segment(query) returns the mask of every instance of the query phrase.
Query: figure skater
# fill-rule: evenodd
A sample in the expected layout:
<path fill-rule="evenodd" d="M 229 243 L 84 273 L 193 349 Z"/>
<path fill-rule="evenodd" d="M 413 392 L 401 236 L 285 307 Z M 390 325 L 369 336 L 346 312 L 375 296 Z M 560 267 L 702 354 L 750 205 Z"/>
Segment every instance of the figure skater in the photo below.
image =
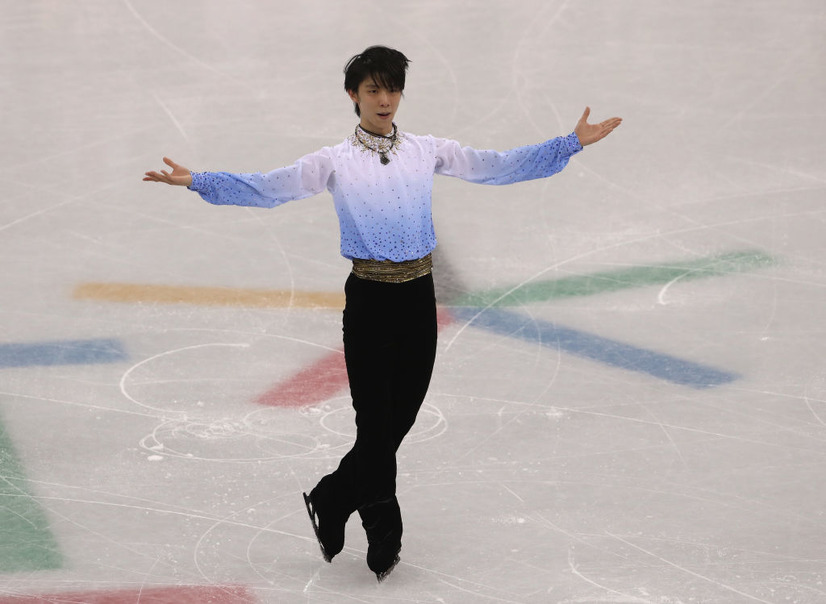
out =
<path fill-rule="evenodd" d="M 148 171 L 143 180 L 190 187 L 209 203 L 270 208 L 330 190 L 340 225 L 341 254 L 353 263 L 345 285 L 346 302 L 343 317 L 344 352 L 357 431 L 355 442 L 334 471 L 323 477 L 304 499 L 324 559 L 329 562 L 344 548 L 346 521 L 357 510 L 368 539 L 367 564 L 381 582 L 399 562 L 403 524 L 396 492 L 397 450 L 414 423 L 429 386 L 436 354 L 437 326 L 431 255 L 436 243 L 431 214 L 431 196 L 434 174 L 451 176 L 475 183 L 501 185 L 551 176 L 564 168 L 573 155 L 610 134 L 622 121 L 614 117 L 593 125 L 587 121 L 591 110 L 587 107 L 570 135 L 502 152 L 464 147 L 454 140 L 412 134 L 399 129 L 394 120 L 402 97 L 409 60 L 400 51 L 375 45 L 347 61 L 344 86 L 360 120 L 352 134 L 340 143 L 306 155 L 291 165 L 265 173 L 192 172 L 168 158 L 162 160 L 172 170 Z"/>

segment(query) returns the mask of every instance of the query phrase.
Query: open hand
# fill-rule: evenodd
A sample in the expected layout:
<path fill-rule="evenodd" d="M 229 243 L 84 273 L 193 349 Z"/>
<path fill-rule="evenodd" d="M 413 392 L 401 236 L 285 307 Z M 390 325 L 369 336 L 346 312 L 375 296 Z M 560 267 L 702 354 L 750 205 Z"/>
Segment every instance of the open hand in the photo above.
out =
<path fill-rule="evenodd" d="M 146 172 L 143 181 L 154 182 L 162 182 L 170 185 L 185 186 L 190 186 L 192 183 L 192 178 L 190 170 L 178 164 L 165 156 L 162 161 L 173 169 L 172 171 L 162 170 L 160 172 L 152 171 Z"/>
<path fill-rule="evenodd" d="M 584 112 L 577 124 L 574 131 L 583 147 L 597 142 L 605 137 L 621 124 L 622 118 L 616 117 L 610 118 L 597 124 L 589 124 L 587 120 L 590 114 L 590 107 L 586 107 Z"/>

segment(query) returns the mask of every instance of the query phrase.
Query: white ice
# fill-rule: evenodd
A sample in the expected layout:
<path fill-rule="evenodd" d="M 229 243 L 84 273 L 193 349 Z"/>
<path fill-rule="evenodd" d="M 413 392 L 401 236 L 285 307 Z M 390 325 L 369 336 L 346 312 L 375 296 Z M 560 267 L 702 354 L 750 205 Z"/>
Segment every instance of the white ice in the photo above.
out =
<path fill-rule="evenodd" d="M 0 309 L 0 344 L 112 338 L 122 342 L 129 359 L 115 363 L 0 368 L 0 418 L 63 558 L 62 568 L 0 574 L 0 603 L 27 595 L 158 588 L 179 585 L 242 585 L 261 603 L 801 603 L 826 603 L 826 110 L 826 8 L 821 0 L 439 1 L 1 0 L 0 5 Z M 327 194 L 267 211 L 210 206 L 188 191 L 140 181 L 166 155 L 196 170 L 258 171 L 277 167 L 350 134 L 356 120 L 342 86 L 342 66 L 351 55 L 376 42 L 400 48 L 413 60 L 397 123 L 407 131 L 453 138 L 474 147 L 504 149 L 569 133 L 587 104 L 596 120 L 621 115 L 623 126 L 551 179 L 498 189 L 439 179 L 434 196 L 440 291 L 475 291 L 755 249 L 776 259 L 771 266 L 726 275 L 522 305 L 513 312 L 736 373 L 739 379 L 715 388 L 695 389 L 574 356 L 535 342 L 495 335 L 458 321 L 443 330 L 433 384 L 418 423 L 400 452 L 398 489 L 406 524 L 401 566 L 379 587 L 364 563 L 366 540 L 355 517 L 348 527 L 347 548 L 330 566 L 319 555 L 300 496 L 337 463 L 354 433 L 346 390 L 300 409 L 262 407 L 254 397 L 340 347 L 340 312 L 332 310 L 239 308 L 80 300 L 72 296 L 78 284 L 94 282 L 340 292 L 349 269 L 338 253 L 337 221 Z"/>

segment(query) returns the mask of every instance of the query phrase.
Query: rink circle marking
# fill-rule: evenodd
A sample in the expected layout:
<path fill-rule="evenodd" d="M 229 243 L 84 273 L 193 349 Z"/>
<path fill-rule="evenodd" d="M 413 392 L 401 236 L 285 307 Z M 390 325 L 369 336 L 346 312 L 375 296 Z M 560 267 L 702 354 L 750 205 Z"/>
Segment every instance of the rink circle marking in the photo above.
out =
<path fill-rule="evenodd" d="M 240 419 L 234 417 L 190 419 L 167 419 L 139 441 L 139 446 L 150 455 L 201 461 L 230 462 L 262 462 L 304 457 L 317 453 L 325 448 L 317 437 L 309 436 L 296 429 L 280 430 L 266 430 L 267 423 L 254 420 L 260 411 L 255 411 Z M 246 453 L 250 449 L 261 453 L 257 455 Z M 272 421 L 285 419 L 283 415 Z M 233 443 L 239 445 L 233 449 Z"/>
<path fill-rule="evenodd" d="M 186 414 L 182 411 L 170 410 L 166 408 L 156 407 L 138 400 L 130 395 L 127 389 L 127 383 L 131 375 L 139 368 L 156 360 L 179 353 L 192 350 L 213 347 L 249 348 L 251 344 L 245 343 L 219 343 L 211 343 L 192 345 L 166 351 L 152 356 L 137 363 L 131 367 L 123 374 L 119 383 L 119 387 L 121 392 L 125 398 L 137 405 L 154 411 L 158 411 L 167 413 L 171 412 L 181 414 Z"/>
<path fill-rule="evenodd" d="M 282 530 L 274 527 L 281 521 L 293 515 L 295 511 L 288 511 L 267 522 L 263 526 L 254 524 L 252 521 L 246 522 L 241 517 L 257 513 L 261 510 L 272 508 L 275 500 L 262 500 L 230 513 L 223 517 L 218 519 L 201 533 L 193 548 L 193 561 L 198 572 L 204 580 L 211 583 L 220 582 L 221 578 L 209 575 L 204 569 L 202 560 L 211 554 L 220 557 L 223 551 L 219 543 L 220 536 L 215 536 L 215 543 L 210 543 L 210 538 L 222 527 L 227 526 L 248 529 L 254 533 L 246 542 L 244 550 L 248 567 L 257 575 L 268 583 L 272 584 L 272 578 L 265 575 L 259 570 L 263 563 L 257 563 L 252 560 L 252 551 L 261 536 L 275 536 L 291 538 L 309 544 L 315 543 L 315 538 L 305 535 Z"/>
<path fill-rule="evenodd" d="M 405 438 L 405 443 L 416 443 L 423 442 L 437 438 L 447 431 L 447 419 L 440 409 L 431 403 L 425 402 L 422 406 L 412 429 Z M 349 439 L 355 438 L 355 426 L 352 422 L 347 430 L 331 425 L 331 420 L 342 422 L 337 416 L 351 411 L 351 407 L 346 406 L 322 410 L 319 422 L 324 429 L 333 434 Z M 422 421 L 426 415 L 430 421 L 430 425 Z"/>

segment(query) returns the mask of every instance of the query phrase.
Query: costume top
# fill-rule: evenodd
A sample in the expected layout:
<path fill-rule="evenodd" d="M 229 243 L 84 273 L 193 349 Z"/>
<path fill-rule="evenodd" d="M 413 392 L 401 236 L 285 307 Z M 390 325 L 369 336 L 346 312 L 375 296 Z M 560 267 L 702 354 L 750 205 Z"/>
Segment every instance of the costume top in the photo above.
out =
<path fill-rule="evenodd" d="M 545 177 L 558 173 L 582 147 L 575 133 L 534 145 L 524 146 L 502 152 L 464 147 L 454 140 L 409 134 L 394 129 L 396 139 L 390 146 L 390 138 L 370 134 L 360 128 L 341 143 L 306 155 L 291 165 L 265 173 L 245 173 L 207 172 L 193 173 L 190 189 L 199 193 L 203 199 L 212 204 L 270 207 L 317 194 L 327 189 L 332 194 L 341 230 L 341 254 L 347 258 L 401 261 L 417 259 L 429 254 L 436 246 L 431 210 L 431 197 L 434 173 L 456 177 L 473 183 L 501 185 Z"/>

